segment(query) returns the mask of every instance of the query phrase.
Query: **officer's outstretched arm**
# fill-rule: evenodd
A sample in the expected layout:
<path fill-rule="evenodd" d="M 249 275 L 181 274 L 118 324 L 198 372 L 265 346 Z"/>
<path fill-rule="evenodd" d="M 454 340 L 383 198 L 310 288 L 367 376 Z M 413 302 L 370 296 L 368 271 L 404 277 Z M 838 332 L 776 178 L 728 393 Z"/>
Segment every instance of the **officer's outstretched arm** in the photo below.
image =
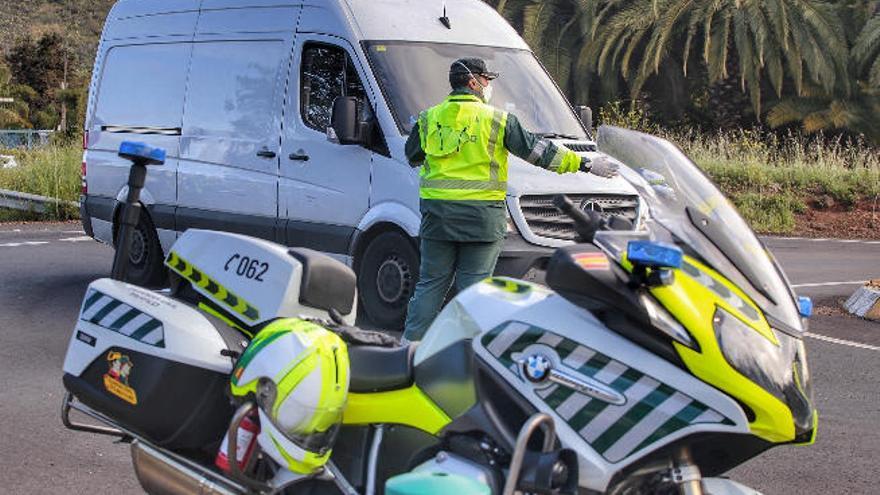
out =
<path fill-rule="evenodd" d="M 505 145 L 510 152 L 536 166 L 561 173 L 577 172 L 581 166 L 582 159 L 572 151 L 560 145 L 556 145 L 548 139 L 542 138 L 524 129 L 514 115 L 509 114 L 505 131 Z"/>

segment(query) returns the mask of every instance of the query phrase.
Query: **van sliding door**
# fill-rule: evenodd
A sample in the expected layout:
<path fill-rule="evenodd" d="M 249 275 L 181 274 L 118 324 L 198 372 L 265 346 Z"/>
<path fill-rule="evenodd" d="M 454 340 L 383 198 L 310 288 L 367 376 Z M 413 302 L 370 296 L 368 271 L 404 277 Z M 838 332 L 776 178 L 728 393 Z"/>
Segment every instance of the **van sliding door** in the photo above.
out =
<path fill-rule="evenodd" d="M 207 228 L 241 233 L 273 240 L 282 240 L 282 234 L 276 226 L 280 138 L 286 82 L 299 6 L 256 9 L 230 9 L 202 11 L 193 48 L 184 110 L 178 183 L 179 199 L 177 225 L 180 232 L 189 228 Z"/>

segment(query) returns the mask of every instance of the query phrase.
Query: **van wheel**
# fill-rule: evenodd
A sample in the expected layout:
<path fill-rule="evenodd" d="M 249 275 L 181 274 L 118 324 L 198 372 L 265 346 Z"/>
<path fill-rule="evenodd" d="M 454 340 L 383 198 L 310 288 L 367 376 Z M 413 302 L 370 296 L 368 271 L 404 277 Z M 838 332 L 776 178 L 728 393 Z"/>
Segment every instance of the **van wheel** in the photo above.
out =
<path fill-rule="evenodd" d="M 363 309 L 373 323 L 383 329 L 394 330 L 402 330 L 408 303 L 413 293 L 418 278 L 419 262 L 418 254 L 410 239 L 397 232 L 385 232 L 373 239 L 363 253 L 358 274 L 358 287 Z"/>
<path fill-rule="evenodd" d="M 133 284 L 151 288 L 164 286 L 166 282 L 166 271 L 164 265 L 164 255 L 155 229 L 146 214 L 141 212 L 138 223 L 132 233 L 126 276 L 126 281 Z"/>

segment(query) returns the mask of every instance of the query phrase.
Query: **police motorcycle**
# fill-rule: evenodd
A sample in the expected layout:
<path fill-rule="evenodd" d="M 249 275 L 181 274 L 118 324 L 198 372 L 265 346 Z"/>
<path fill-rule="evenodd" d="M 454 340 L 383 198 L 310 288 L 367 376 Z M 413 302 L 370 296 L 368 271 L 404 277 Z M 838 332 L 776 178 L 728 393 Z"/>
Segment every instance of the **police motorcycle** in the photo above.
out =
<path fill-rule="evenodd" d="M 87 290 L 64 365 L 66 394 L 61 417 L 69 428 L 117 436 L 132 443 L 132 459 L 139 481 L 149 493 L 452 493 L 628 493 L 739 494 L 757 492 L 719 475 L 773 446 L 814 443 L 818 423 L 803 339 L 810 303 L 795 296 L 779 266 L 726 199 L 677 148 L 661 138 L 607 126 L 598 133 L 599 149 L 623 163 L 620 174 L 636 187 L 645 204 L 636 224 L 580 210 L 560 196 L 558 222 L 575 222 L 581 243 L 557 250 L 547 267 L 545 286 L 504 278 L 491 278 L 460 293 L 446 306 L 418 345 L 396 346 L 380 335 L 355 329 L 355 282 L 351 270 L 323 255 L 234 234 L 191 230 L 182 235 L 165 260 L 173 275 L 171 292 L 147 291 L 115 279 L 96 280 Z M 158 158 L 153 150 L 131 146 L 121 151 L 134 159 L 133 171 Z M 73 421 L 72 409 L 104 425 Z M 139 185 L 130 179 L 130 202 Z"/>

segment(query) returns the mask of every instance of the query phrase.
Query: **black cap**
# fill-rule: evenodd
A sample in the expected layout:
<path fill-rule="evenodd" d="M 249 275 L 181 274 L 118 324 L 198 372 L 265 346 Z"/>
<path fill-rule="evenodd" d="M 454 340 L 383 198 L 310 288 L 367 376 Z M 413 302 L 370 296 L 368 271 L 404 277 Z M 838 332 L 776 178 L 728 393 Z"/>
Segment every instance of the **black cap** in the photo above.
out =
<path fill-rule="evenodd" d="M 450 75 L 457 74 L 470 74 L 483 76 L 491 80 L 496 78 L 500 75 L 498 73 L 489 71 L 485 61 L 479 58 L 463 58 L 455 61 L 450 67 Z"/>

